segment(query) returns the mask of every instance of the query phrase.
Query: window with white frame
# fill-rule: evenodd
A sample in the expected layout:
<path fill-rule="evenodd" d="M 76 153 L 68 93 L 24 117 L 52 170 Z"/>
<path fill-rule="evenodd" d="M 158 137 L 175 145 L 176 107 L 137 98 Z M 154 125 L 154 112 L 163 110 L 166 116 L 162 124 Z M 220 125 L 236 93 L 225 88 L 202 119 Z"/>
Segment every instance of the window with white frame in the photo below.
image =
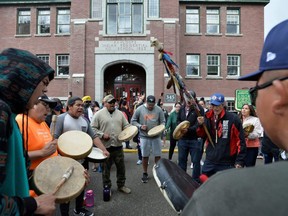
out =
<path fill-rule="evenodd" d="M 240 34 L 240 10 L 238 9 L 227 9 L 227 18 L 226 16 L 227 21 L 226 32 L 229 34 Z"/>
<path fill-rule="evenodd" d="M 56 56 L 57 58 L 57 76 L 69 75 L 69 70 L 70 60 L 69 55 L 58 55 Z"/>
<path fill-rule="evenodd" d="M 190 54 L 186 55 L 186 76 L 200 76 L 200 55 L 196 54 Z"/>
<path fill-rule="evenodd" d="M 220 76 L 220 55 L 207 55 L 207 75 L 210 76 Z"/>
<path fill-rule="evenodd" d="M 61 9 L 63 8 L 57 10 L 57 34 L 66 34 L 70 33 L 70 9 L 65 8 Z"/>
<path fill-rule="evenodd" d="M 200 33 L 200 26 L 199 9 L 197 8 L 187 8 L 186 11 L 186 33 Z"/>
<path fill-rule="evenodd" d="M 102 19 L 102 2 L 104 1 L 98 0 L 92 0 L 91 3 L 91 18 L 100 19 Z"/>
<path fill-rule="evenodd" d="M 148 0 L 148 17 L 151 18 L 159 18 L 159 0 Z"/>
<path fill-rule="evenodd" d="M 228 55 L 227 58 L 227 75 L 230 76 L 240 76 L 240 55 Z"/>
<path fill-rule="evenodd" d="M 31 13 L 30 9 L 20 9 L 18 10 L 17 33 L 18 35 L 29 34 L 30 34 L 30 27 L 31 17 Z"/>
<path fill-rule="evenodd" d="M 220 33 L 220 18 L 219 9 L 207 9 L 206 12 L 206 32 L 209 34 L 216 34 Z"/>
<path fill-rule="evenodd" d="M 37 28 L 37 34 L 46 34 L 50 33 L 50 9 L 38 9 L 38 13 Z"/>
<path fill-rule="evenodd" d="M 40 55 L 37 54 L 36 56 L 43 61 L 49 65 L 50 63 L 50 56 L 47 54 L 38 54 Z"/>
<path fill-rule="evenodd" d="M 107 0 L 107 34 L 136 34 L 143 33 L 143 0 Z"/>

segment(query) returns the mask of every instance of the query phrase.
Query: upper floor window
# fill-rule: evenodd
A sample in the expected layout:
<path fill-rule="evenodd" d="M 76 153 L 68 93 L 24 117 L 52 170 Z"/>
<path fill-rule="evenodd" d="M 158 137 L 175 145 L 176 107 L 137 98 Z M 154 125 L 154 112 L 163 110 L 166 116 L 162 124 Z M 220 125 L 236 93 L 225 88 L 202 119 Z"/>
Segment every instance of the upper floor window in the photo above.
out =
<path fill-rule="evenodd" d="M 188 9 L 187 7 L 186 12 L 186 33 L 200 33 L 200 27 L 199 29 L 200 24 L 199 11 L 199 9 Z"/>
<path fill-rule="evenodd" d="M 206 29 L 207 27 L 206 32 L 209 34 L 215 34 L 220 33 L 220 20 L 219 9 L 207 9 L 206 14 L 206 20 L 207 24 Z"/>
<path fill-rule="evenodd" d="M 70 9 L 58 9 L 57 14 L 57 34 L 61 34 L 70 33 Z"/>
<path fill-rule="evenodd" d="M 200 55 L 186 55 L 186 76 L 200 76 Z"/>
<path fill-rule="evenodd" d="M 210 76 L 220 76 L 220 55 L 207 55 L 207 75 Z"/>
<path fill-rule="evenodd" d="M 237 9 L 227 9 L 227 25 L 226 30 L 228 34 L 239 34 L 240 32 L 240 11 Z"/>
<path fill-rule="evenodd" d="M 142 33 L 143 31 L 143 0 L 107 0 L 107 34 L 125 34 Z"/>
<path fill-rule="evenodd" d="M 240 76 L 240 56 L 238 55 L 228 55 L 227 58 L 227 75 L 230 76 Z"/>
<path fill-rule="evenodd" d="M 26 34 L 30 34 L 30 25 L 31 17 L 31 13 L 30 9 L 19 9 L 18 11 L 18 15 L 17 30 L 17 34 L 21 35 Z"/>
<path fill-rule="evenodd" d="M 38 15 L 37 32 L 39 34 L 45 34 L 50 33 L 50 10 L 48 9 L 39 9 L 38 11 Z"/>
<path fill-rule="evenodd" d="M 70 60 L 69 55 L 57 55 L 57 76 L 69 75 L 69 70 Z"/>
<path fill-rule="evenodd" d="M 102 19 L 102 1 L 100 0 L 92 0 L 91 5 L 91 18 L 95 18 Z"/>
<path fill-rule="evenodd" d="M 151 18 L 158 18 L 159 16 L 159 0 L 148 0 L 148 17 Z"/>
<path fill-rule="evenodd" d="M 37 57 L 49 65 L 50 63 L 50 58 L 48 54 L 47 55 L 45 54 L 41 55 L 43 54 L 38 54 L 40 55 L 36 55 Z"/>

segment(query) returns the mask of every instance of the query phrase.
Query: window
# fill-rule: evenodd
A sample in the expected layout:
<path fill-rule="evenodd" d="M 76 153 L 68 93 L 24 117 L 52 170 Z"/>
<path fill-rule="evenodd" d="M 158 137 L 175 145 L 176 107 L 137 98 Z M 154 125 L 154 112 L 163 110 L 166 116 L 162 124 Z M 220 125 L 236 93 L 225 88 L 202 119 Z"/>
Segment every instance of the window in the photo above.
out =
<path fill-rule="evenodd" d="M 219 9 L 207 9 L 206 19 L 207 21 L 207 28 L 206 32 L 209 34 L 215 34 L 220 33 L 220 20 Z"/>
<path fill-rule="evenodd" d="M 107 0 L 107 34 L 124 34 L 139 33 L 143 33 L 143 0 Z"/>
<path fill-rule="evenodd" d="M 210 76 L 220 76 L 220 55 L 208 55 L 207 58 L 207 75 Z"/>
<path fill-rule="evenodd" d="M 186 58 L 186 75 L 189 76 L 200 76 L 200 55 L 187 55 Z"/>
<path fill-rule="evenodd" d="M 235 105 L 235 102 L 233 101 L 226 101 L 226 106 L 228 111 L 235 111 L 235 107 L 234 109 Z"/>
<path fill-rule="evenodd" d="M 227 25 L 226 30 L 228 34 L 239 34 L 240 32 L 240 13 L 238 9 L 227 9 Z"/>
<path fill-rule="evenodd" d="M 38 16 L 37 33 L 40 34 L 45 34 L 50 33 L 50 10 L 48 9 L 39 9 L 38 12 Z"/>
<path fill-rule="evenodd" d="M 95 18 L 102 19 L 102 1 L 100 0 L 92 0 L 91 5 L 92 5 L 91 10 L 92 8 L 91 14 L 91 18 Z"/>
<path fill-rule="evenodd" d="M 69 68 L 70 62 L 69 55 L 57 55 L 57 76 L 69 75 Z"/>
<path fill-rule="evenodd" d="M 238 55 L 228 55 L 227 58 L 227 75 L 230 76 L 240 76 L 240 56 Z"/>
<path fill-rule="evenodd" d="M 199 25 L 200 27 L 199 18 L 199 9 L 186 9 L 186 33 L 200 33 L 200 30 Z"/>
<path fill-rule="evenodd" d="M 57 33 L 60 34 L 70 33 L 70 9 L 58 9 L 57 14 Z"/>
<path fill-rule="evenodd" d="M 30 9 L 19 9 L 18 12 L 18 17 L 17 30 L 17 34 L 20 35 L 26 34 L 30 34 L 30 25 L 31 17 L 31 13 Z"/>
<path fill-rule="evenodd" d="M 37 57 L 43 61 L 48 64 L 50 64 L 50 59 L 49 55 L 36 55 Z"/>
<path fill-rule="evenodd" d="M 159 16 L 159 0 L 148 0 L 148 17 L 151 18 L 158 18 Z"/>

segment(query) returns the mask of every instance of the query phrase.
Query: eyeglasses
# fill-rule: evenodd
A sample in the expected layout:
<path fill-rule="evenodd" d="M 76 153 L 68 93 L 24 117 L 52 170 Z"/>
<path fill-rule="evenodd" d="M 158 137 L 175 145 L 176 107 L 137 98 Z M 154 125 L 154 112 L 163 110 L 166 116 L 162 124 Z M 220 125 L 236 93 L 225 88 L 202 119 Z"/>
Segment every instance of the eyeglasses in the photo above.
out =
<path fill-rule="evenodd" d="M 47 102 L 41 101 L 39 102 L 48 110 L 50 110 L 50 108 L 49 104 L 45 103 Z"/>
<path fill-rule="evenodd" d="M 283 81 L 288 79 L 288 77 L 284 77 L 282 78 L 277 78 L 267 82 L 260 85 L 258 85 L 258 81 L 256 85 L 256 86 L 249 89 L 250 99 L 251 99 L 251 103 L 254 107 L 256 104 L 256 99 L 258 94 L 258 90 L 260 90 L 268 87 L 272 85 L 274 80 L 276 80 Z"/>

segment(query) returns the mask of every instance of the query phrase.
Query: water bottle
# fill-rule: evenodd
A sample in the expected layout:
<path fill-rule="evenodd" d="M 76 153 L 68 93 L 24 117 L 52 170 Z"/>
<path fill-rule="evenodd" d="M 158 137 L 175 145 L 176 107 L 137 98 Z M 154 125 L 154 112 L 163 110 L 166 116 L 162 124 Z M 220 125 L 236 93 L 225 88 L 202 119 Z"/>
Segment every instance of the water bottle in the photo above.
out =
<path fill-rule="evenodd" d="M 105 184 L 103 191 L 103 200 L 106 202 L 110 200 L 110 189 L 107 184 L 106 186 Z"/>
<path fill-rule="evenodd" d="M 86 192 L 85 199 L 85 203 L 87 207 L 93 207 L 94 205 L 94 195 L 93 190 L 87 190 Z"/>

